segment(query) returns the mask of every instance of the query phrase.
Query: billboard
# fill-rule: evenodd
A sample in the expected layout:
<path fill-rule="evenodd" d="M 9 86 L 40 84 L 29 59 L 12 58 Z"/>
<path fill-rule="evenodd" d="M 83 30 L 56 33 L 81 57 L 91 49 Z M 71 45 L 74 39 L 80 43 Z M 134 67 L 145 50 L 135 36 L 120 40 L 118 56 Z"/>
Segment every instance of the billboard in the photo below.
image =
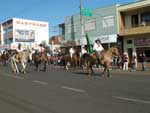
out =
<path fill-rule="evenodd" d="M 34 42 L 39 44 L 43 42 L 41 41 L 46 41 L 48 44 L 49 39 L 49 35 L 48 22 L 39 21 L 24 19 L 17 18 L 13 18 L 13 29 L 14 33 L 13 31 L 14 42 L 19 43 L 17 42 L 23 43 L 21 42 L 27 43 Z"/>
<path fill-rule="evenodd" d="M 14 34 L 15 34 L 14 38 L 15 36 L 15 42 L 34 42 L 35 40 L 35 31 L 33 30 L 24 30 L 16 29 Z"/>

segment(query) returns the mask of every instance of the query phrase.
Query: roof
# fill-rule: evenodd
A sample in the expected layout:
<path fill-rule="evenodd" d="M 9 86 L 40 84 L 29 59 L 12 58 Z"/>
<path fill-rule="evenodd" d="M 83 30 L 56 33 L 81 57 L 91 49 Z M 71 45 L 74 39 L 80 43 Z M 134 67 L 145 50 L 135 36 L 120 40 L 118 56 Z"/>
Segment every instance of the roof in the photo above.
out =
<path fill-rule="evenodd" d="M 134 2 L 131 3 L 118 6 L 118 11 L 123 12 L 121 11 L 126 11 L 133 10 L 139 8 L 145 7 L 149 6 L 150 8 L 150 0 L 142 0 Z"/>

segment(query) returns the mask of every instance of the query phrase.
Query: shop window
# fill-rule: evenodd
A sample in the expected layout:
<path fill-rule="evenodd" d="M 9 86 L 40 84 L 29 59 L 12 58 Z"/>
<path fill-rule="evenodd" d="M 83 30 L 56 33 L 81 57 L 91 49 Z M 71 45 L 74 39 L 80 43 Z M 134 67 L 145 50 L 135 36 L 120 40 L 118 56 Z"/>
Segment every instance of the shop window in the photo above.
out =
<path fill-rule="evenodd" d="M 132 40 L 127 40 L 127 44 L 132 44 Z"/>
<path fill-rule="evenodd" d="M 143 47 L 139 48 L 136 48 L 137 56 L 137 61 L 140 62 L 140 55 L 142 52 L 145 53 L 146 57 L 146 62 L 150 62 L 150 47 Z"/>

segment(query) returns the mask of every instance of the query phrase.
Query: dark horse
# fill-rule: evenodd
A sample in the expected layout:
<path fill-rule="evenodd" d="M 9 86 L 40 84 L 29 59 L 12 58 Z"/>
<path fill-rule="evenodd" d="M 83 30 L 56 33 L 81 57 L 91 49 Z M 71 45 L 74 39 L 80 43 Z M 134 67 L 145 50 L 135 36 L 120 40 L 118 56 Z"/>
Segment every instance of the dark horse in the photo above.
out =
<path fill-rule="evenodd" d="M 46 65 L 49 60 L 48 59 L 47 52 L 45 49 L 44 52 L 36 52 L 32 54 L 32 61 L 33 61 L 36 68 L 35 69 L 37 72 L 39 69 L 39 64 L 43 64 L 43 70 L 45 73 L 46 69 Z"/>
<path fill-rule="evenodd" d="M 85 53 L 82 57 L 81 59 L 82 61 L 81 60 L 82 65 L 86 66 L 88 74 L 91 75 L 95 74 L 94 73 L 93 66 L 97 64 L 103 66 L 104 68 L 104 70 L 102 74 L 106 74 L 104 73 L 107 72 L 107 77 L 110 77 L 109 67 L 111 62 L 114 55 L 117 56 L 119 56 L 119 52 L 117 47 L 112 47 L 110 48 L 106 51 L 104 52 L 102 56 L 104 57 L 99 60 L 97 59 L 99 58 L 97 58 L 95 53 L 89 54 Z M 91 71 L 91 73 L 89 73 L 89 68 Z"/>
<path fill-rule="evenodd" d="M 3 65 L 7 65 L 7 63 L 9 59 L 9 55 L 8 51 L 4 50 L 6 51 L 3 51 L 2 55 L 0 56 L 1 62 L 2 60 Z"/>

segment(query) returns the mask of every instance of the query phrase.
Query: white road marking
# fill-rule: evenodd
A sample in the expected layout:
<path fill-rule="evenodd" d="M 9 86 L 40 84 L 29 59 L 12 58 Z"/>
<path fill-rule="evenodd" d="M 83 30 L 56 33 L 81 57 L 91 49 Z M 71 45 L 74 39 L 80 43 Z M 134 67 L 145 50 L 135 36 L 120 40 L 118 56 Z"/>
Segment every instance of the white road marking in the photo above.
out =
<path fill-rule="evenodd" d="M 19 76 L 13 75 L 4 75 L 7 76 L 19 79 L 23 80 L 24 78 Z"/>
<path fill-rule="evenodd" d="M 32 82 L 37 83 L 39 83 L 43 85 L 47 85 L 48 83 L 35 80 Z"/>
<path fill-rule="evenodd" d="M 62 86 L 61 88 L 69 90 L 75 91 L 83 93 L 86 92 L 85 90 L 73 88 L 65 86 Z"/>
<path fill-rule="evenodd" d="M 138 99 L 130 98 L 125 97 L 113 96 L 113 98 L 127 101 L 140 103 L 149 104 L 150 104 L 150 101 L 142 100 Z"/>

